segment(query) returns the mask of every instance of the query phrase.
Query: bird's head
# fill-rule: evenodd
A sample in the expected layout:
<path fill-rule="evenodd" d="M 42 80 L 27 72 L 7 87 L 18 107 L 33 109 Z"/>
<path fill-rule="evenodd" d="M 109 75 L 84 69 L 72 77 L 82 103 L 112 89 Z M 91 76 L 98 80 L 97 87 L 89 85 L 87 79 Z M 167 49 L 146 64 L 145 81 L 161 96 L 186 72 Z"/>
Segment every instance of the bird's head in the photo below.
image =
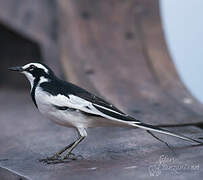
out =
<path fill-rule="evenodd" d="M 52 70 L 47 66 L 43 64 L 39 63 L 30 63 L 23 66 L 13 67 L 8 68 L 9 70 L 19 72 L 24 74 L 30 82 L 31 86 L 33 86 L 35 80 L 39 82 L 40 81 L 48 81 L 52 76 L 53 78 L 54 74 Z"/>

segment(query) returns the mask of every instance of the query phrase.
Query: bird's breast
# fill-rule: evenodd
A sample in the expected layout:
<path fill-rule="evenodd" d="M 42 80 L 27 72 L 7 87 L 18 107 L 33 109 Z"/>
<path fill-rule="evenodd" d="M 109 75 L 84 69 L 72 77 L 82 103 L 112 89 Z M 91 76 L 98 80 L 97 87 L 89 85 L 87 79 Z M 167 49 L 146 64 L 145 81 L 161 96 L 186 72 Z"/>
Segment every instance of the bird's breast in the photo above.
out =
<path fill-rule="evenodd" d="M 56 123 L 64 126 L 79 127 L 88 127 L 90 123 L 91 125 L 91 120 L 86 118 L 80 111 L 71 109 L 63 110 L 57 109 L 55 105 L 56 103 L 60 103 L 56 98 L 58 97 L 56 96 L 52 96 L 51 94 L 47 93 L 44 91 L 39 87 L 36 88 L 35 97 L 38 108 L 40 112 L 41 113 L 49 119 Z"/>

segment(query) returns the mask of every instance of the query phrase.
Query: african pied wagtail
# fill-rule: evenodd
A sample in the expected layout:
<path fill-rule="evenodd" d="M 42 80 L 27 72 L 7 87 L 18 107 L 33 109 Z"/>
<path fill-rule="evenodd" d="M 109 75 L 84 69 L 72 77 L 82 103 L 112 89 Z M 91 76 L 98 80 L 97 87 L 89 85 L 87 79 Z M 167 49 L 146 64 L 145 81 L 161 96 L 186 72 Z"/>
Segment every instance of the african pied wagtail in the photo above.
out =
<path fill-rule="evenodd" d="M 70 158 L 71 152 L 87 135 L 86 129 L 90 127 L 112 126 L 129 127 L 135 127 L 141 128 L 147 130 L 151 135 L 155 137 L 151 131 L 153 131 L 176 137 L 181 139 L 203 144 L 200 141 L 187 137 L 173 133 L 167 130 L 162 129 L 148 124 L 145 124 L 134 118 L 124 113 L 111 104 L 101 98 L 96 96 L 85 90 L 71 83 L 61 80 L 56 77 L 51 69 L 47 66 L 43 64 L 37 63 L 30 63 L 21 67 L 12 67 L 8 70 L 17 71 L 23 73 L 27 78 L 30 82 L 31 86 L 31 96 L 34 103 L 41 113 L 54 122 L 60 125 L 68 127 L 72 127 L 76 129 L 80 137 L 74 142 L 64 148 L 53 156 L 45 159 L 42 161 L 49 162 L 58 160 L 62 163 L 64 159 Z M 67 150 L 68 150 L 67 154 L 62 157 L 62 154 Z"/>

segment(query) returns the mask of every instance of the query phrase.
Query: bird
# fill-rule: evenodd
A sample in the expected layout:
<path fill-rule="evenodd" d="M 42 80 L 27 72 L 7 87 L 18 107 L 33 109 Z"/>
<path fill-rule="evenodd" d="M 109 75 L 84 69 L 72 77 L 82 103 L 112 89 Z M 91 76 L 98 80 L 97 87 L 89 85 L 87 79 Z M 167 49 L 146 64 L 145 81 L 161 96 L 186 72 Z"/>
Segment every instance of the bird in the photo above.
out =
<path fill-rule="evenodd" d="M 202 144 L 202 142 L 198 140 L 175 133 L 165 129 L 148 124 L 146 124 L 135 118 L 125 113 L 112 104 L 108 102 L 102 98 L 93 94 L 82 88 L 70 82 L 68 82 L 58 78 L 51 69 L 46 65 L 42 63 L 29 63 L 22 66 L 12 67 L 8 68 L 9 70 L 19 72 L 25 75 L 29 81 L 31 86 L 30 94 L 34 104 L 41 114 L 42 114 L 53 122 L 62 126 L 69 127 L 76 129 L 78 134 L 78 139 L 62 149 L 58 152 L 52 156 L 41 160 L 43 162 L 49 163 L 64 162 L 67 160 L 76 158 L 72 152 L 75 147 L 82 141 L 87 137 L 87 129 L 94 127 L 125 127 L 140 128 L 145 130 L 149 133 L 154 137 L 163 142 L 162 140 L 155 136 L 152 132 L 162 133 L 163 134 L 173 136 L 184 140 Z"/>

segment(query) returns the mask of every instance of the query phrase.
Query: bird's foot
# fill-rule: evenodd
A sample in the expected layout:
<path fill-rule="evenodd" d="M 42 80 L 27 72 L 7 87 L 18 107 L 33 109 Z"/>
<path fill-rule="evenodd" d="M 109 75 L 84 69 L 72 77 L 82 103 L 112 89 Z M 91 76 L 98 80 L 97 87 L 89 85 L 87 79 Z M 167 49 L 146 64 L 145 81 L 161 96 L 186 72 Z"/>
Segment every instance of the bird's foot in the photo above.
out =
<path fill-rule="evenodd" d="M 71 162 L 71 160 L 69 159 L 65 159 L 61 158 L 59 159 L 51 160 L 45 159 L 42 161 L 41 162 L 48 164 L 54 164 L 67 163 Z"/>
<path fill-rule="evenodd" d="M 60 155 L 56 154 L 50 157 L 48 157 L 44 159 L 40 159 L 39 161 L 47 164 L 53 164 L 66 163 L 71 162 L 73 160 L 83 159 L 83 157 L 81 155 L 77 156 L 73 153 L 68 153 L 66 156 L 62 157 Z"/>
<path fill-rule="evenodd" d="M 57 160 L 61 158 L 61 156 L 60 155 L 56 153 L 57 154 L 55 154 L 52 156 L 48 157 L 44 159 L 39 160 L 41 161 L 50 160 Z"/>
<path fill-rule="evenodd" d="M 56 164 L 57 162 L 61 162 L 62 161 L 62 157 L 58 154 L 54 154 L 53 156 L 42 159 L 38 160 L 41 162 L 49 164 Z"/>
<path fill-rule="evenodd" d="M 63 160 L 69 160 L 67 159 L 72 160 L 80 160 L 84 158 L 80 155 L 76 155 L 73 153 L 67 153 L 63 158 Z"/>

